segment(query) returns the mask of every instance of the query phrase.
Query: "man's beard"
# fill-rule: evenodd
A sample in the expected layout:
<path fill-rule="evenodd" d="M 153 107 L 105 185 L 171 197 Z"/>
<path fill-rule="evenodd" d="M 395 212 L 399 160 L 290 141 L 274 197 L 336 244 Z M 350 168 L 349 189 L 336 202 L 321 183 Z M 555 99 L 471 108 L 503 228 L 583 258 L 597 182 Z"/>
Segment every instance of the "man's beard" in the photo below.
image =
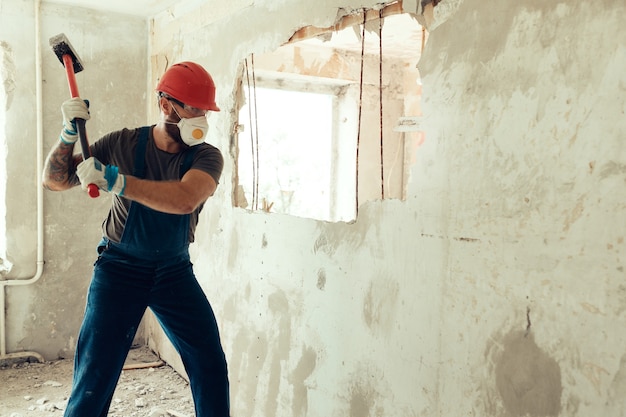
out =
<path fill-rule="evenodd" d="M 178 121 L 171 121 L 166 119 L 165 128 L 168 135 L 172 138 L 178 143 L 186 147 L 189 145 L 185 144 L 180 133 L 180 130 L 176 124 L 170 124 L 173 123 L 178 123 Z"/>
<path fill-rule="evenodd" d="M 166 123 L 165 126 L 166 131 L 169 136 L 174 139 L 177 143 L 185 145 L 184 144 L 184 143 L 181 136 L 180 131 L 177 125 Z"/>

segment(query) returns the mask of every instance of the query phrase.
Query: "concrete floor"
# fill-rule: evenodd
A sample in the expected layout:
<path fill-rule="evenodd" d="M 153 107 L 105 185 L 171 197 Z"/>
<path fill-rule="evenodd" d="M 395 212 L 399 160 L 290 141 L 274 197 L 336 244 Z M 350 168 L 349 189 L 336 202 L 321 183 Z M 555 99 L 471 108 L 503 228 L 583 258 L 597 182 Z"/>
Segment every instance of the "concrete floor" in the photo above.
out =
<path fill-rule="evenodd" d="M 144 366 L 160 362 L 159 358 L 146 347 L 139 347 L 130 351 L 126 367 L 140 367 L 136 369 L 126 369 L 120 378 L 109 413 L 109 417 L 189 417 L 194 415 L 193 403 L 188 383 L 168 365 L 149 367 Z M 0 363 L 0 417 L 54 417 L 62 415 L 70 393 L 73 367 L 73 361 L 69 359 L 37 363 Z"/>

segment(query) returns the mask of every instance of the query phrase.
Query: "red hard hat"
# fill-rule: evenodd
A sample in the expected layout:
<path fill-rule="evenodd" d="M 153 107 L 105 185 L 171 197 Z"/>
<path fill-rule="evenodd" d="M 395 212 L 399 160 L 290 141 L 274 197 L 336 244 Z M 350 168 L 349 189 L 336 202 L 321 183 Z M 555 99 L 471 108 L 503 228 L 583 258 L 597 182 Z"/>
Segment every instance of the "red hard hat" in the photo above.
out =
<path fill-rule="evenodd" d="M 162 92 L 173 98 L 178 100 L 187 105 L 204 110 L 221 111 L 215 102 L 215 84 L 210 74 L 201 66 L 192 62 L 187 61 L 175 64 L 166 71 L 161 78 L 156 88 L 156 91 Z"/>

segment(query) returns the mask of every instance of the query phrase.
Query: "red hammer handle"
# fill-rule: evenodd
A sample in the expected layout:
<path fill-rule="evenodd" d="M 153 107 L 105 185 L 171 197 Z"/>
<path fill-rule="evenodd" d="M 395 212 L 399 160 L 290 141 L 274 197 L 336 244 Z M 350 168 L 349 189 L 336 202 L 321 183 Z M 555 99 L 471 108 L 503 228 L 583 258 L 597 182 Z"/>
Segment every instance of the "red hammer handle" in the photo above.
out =
<path fill-rule="evenodd" d="M 71 97 L 74 98 L 79 97 L 79 94 L 73 67 L 73 59 L 70 54 L 66 54 L 62 56 L 63 60 L 63 63 L 66 70 L 67 78 Z"/>
<path fill-rule="evenodd" d="M 65 68 L 71 97 L 74 98 L 79 97 L 79 94 L 74 71 L 73 66 L 73 59 L 71 55 L 66 54 L 62 56 L 63 62 Z M 84 119 L 76 118 L 75 121 L 77 128 L 83 156 L 83 159 L 86 160 L 91 157 L 85 125 L 86 121 Z M 94 184 L 88 184 L 87 190 L 90 197 L 95 198 L 99 196 L 99 188 Z"/>

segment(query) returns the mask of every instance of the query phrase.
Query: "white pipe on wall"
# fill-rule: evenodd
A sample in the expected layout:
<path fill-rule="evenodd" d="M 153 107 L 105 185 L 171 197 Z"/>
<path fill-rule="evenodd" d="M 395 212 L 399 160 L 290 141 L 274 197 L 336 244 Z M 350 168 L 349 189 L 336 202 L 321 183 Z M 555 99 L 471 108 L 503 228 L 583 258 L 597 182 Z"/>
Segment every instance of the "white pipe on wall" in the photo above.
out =
<path fill-rule="evenodd" d="M 33 357 L 43 363 L 45 360 L 42 355 L 36 352 L 28 352 L 6 353 L 6 331 L 5 308 L 5 287 L 32 284 L 39 280 L 43 273 L 44 260 L 43 257 L 44 237 L 43 228 L 43 190 L 41 183 L 43 160 L 43 115 L 42 86 L 42 70 L 40 37 L 40 16 L 41 0 L 35 1 L 35 47 L 36 85 L 37 132 L 36 137 L 36 163 L 37 215 L 37 248 L 36 271 L 34 277 L 27 279 L 19 279 L 0 281 L 0 360 Z"/>

